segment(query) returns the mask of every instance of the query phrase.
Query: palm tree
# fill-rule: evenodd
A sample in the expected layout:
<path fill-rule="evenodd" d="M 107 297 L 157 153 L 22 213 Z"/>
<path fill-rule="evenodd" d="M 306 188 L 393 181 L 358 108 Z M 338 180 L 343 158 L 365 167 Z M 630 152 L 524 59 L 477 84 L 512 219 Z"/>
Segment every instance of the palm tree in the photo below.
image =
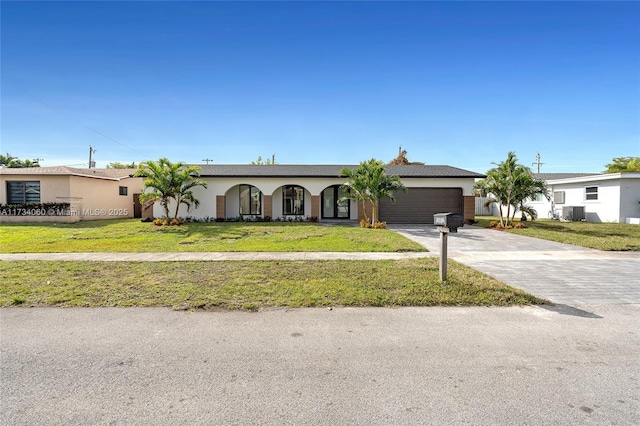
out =
<path fill-rule="evenodd" d="M 495 202 L 499 204 L 500 225 L 504 227 L 509 225 L 518 210 L 527 212 L 531 214 L 532 209 L 524 204 L 527 199 L 531 199 L 538 194 L 542 194 L 549 199 L 548 190 L 546 184 L 541 180 L 533 178 L 531 171 L 528 167 L 518 164 L 516 156 L 514 152 L 509 152 L 506 160 L 496 164 L 496 167 L 487 172 L 487 177 L 476 184 L 476 188 L 480 189 L 490 197 L 486 203 L 488 205 Z M 503 214 L 503 206 L 506 206 L 506 215 Z M 504 216 L 507 221 L 502 221 Z"/>
<path fill-rule="evenodd" d="M 354 199 L 361 202 L 365 222 L 369 223 L 366 207 L 366 203 L 369 199 L 368 194 L 368 188 L 364 174 L 361 169 L 362 165 L 361 168 L 355 169 L 343 169 L 340 173 L 340 177 L 346 177 L 347 181 L 342 185 L 346 190 L 344 199 Z"/>
<path fill-rule="evenodd" d="M 373 226 L 378 220 L 379 201 L 385 198 L 389 198 L 392 203 L 395 202 L 394 192 L 398 190 L 407 190 L 398 176 L 390 176 L 386 174 L 386 167 L 384 162 L 374 159 L 367 161 L 361 162 L 359 167 L 354 170 L 344 168 L 339 175 L 348 179 L 343 185 L 349 190 L 346 197 L 361 201 L 365 214 L 365 219 L 368 223 L 368 218 L 366 214 L 366 202 L 370 202 L 372 206 L 372 210 L 371 225 Z"/>
<path fill-rule="evenodd" d="M 525 213 L 530 215 L 533 221 L 537 218 L 537 211 L 532 207 L 525 204 L 527 200 L 532 200 L 537 194 L 544 195 L 549 201 L 551 197 L 548 192 L 548 188 L 546 184 L 543 180 L 534 178 L 528 169 L 519 173 L 518 174 L 516 185 L 516 192 L 514 196 L 514 205 L 516 208 L 513 212 L 511 219 L 512 222 L 517 211 L 522 212 L 522 217 L 526 218 Z"/>
<path fill-rule="evenodd" d="M 153 203 L 158 202 L 163 207 L 165 214 L 164 219 L 169 220 L 169 205 L 172 199 L 176 204 L 174 219 L 177 219 L 180 206 L 183 204 L 187 206 L 187 212 L 193 206 L 197 207 L 200 201 L 195 198 L 192 189 L 198 186 L 207 187 L 207 183 L 199 178 L 199 174 L 200 168 L 196 166 L 188 166 L 182 162 L 173 163 L 165 158 L 161 158 L 157 161 L 148 161 L 140 163 L 139 169 L 134 175 L 144 177 L 144 190 L 140 197 L 141 203 Z"/>

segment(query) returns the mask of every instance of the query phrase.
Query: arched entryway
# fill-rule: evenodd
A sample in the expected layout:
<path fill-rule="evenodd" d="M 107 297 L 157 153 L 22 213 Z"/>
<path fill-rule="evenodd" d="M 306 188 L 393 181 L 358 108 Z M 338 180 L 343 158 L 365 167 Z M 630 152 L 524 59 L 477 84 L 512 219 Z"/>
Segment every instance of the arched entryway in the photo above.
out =
<path fill-rule="evenodd" d="M 333 185 L 323 190 L 321 194 L 321 217 L 324 219 L 350 219 L 350 200 L 345 198 L 348 190 L 341 185 Z"/>

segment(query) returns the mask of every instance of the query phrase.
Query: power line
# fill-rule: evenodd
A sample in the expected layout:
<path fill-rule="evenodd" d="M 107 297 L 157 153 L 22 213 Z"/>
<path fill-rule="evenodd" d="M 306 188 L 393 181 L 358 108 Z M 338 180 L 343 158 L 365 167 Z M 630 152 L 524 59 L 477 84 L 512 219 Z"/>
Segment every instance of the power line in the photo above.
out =
<path fill-rule="evenodd" d="M 23 89 L 10 83 L 13 87 L 21 91 L 35 100 L 55 111 L 77 124 L 103 137 L 124 147 L 132 151 L 141 155 L 145 156 L 146 155 L 132 148 L 97 130 L 82 123 L 65 113 L 53 106 Z"/>
<path fill-rule="evenodd" d="M 541 166 L 546 163 L 542 163 L 541 161 L 541 157 L 539 152 L 538 151 L 536 158 L 536 162 L 532 163 L 532 165 L 537 165 L 537 172 L 539 175 L 541 167 Z"/>

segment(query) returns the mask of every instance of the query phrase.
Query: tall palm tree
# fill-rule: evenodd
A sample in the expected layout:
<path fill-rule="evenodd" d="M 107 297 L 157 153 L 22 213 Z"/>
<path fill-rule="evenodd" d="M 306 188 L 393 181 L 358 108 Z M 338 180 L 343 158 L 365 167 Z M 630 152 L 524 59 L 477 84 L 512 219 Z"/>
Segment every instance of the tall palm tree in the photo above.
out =
<path fill-rule="evenodd" d="M 398 176 L 386 174 L 386 167 L 384 162 L 374 159 L 367 161 L 361 162 L 359 167 L 354 170 L 346 169 L 341 170 L 340 176 L 348 178 L 344 185 L 349 191 L 346 197 L 356 199 L 361 201 L 364 209 L 367 201 L 371 203 L 372 209 L 371 225 L 373 226 L 378 221 L 379 201 L 385 198 L 389 198 L 392 203 L 395 202 L 394 193 L 398 190 L 407 190 Z M 365 220 L 368 222 L 365 208 Z"/>
<path fill-rule="evenodd" d="M 198 207 L 200 201 L 195 198 L 192 189 L 198 186 L 207 187 L 206 182 L 199 178 L 199 174 L 200 168 L 196 166 L 188 166 L 182 162 L 173 163 L 165 158 L 161 158 L 157 161 L 148 161 L 140 163 L 139 168 L 135 175 L 144 177 L 144 190 L 140 197 L 141 203 L 153 203 L 158 202 L 164 210 L 165 214 L 164 218 L 168 220 L 170 215 L 169 208 L 169 204 L 173 200 L 176 205 L 174 219 L 177 219 L 180 206 L 185 204 L 188 212 L 192 206 Z"/>
<path fill-rule="evenodd" d="M 548 191 L 548 187 L 544 181 L 533 177 L 529 170 L 525 171 L 521 171 L 518 175 L 515 187 L 514 204 L 515 208 L 512 214 L 511 221 L 513 221 L 517 210 L 523 213 L 523 218 L 525 213 L 530 215 L 532 219 L 537 219 L 537 211 L 529 205 L 525 204 L 527 200 L 532 200 L 537 194 L 544 195 L 549 201 L 551 198 Z"/>
<path fill-rule="evenodd" d="M 368 186 L 361 166 L 359 169 L 351 169 L 345 168 L 340 172 L 340 176 L 348 179 L 342 186 L 346 189 L 344 199 L 353 199 L 361 203 L 363 215 L 366 222 L 369 223 L 369 218 L 367 214 L 366 203 L 369 199 L 368 192 Z"/>
<path fill-rule="evenodd" d="M 509 152 L 506 160 L 496 164 L 496 167 L 491 169 L 487 172 L 487 177 L 476 184 L 476 188 L 480 189 L 490 197 L 485 204 L 498 203 L 499 207 L 500 222 L 501 226 L 508 226 L 515 216 L 516 211 L 532 211 L 524 203 L 538 194 L 542 194 L 549 199 L 548 190 L 546 184 L 541 180 L 533 178 L 529 168 L 518 163 L 515 152 Z M 506 215 L 503 214 L 503 206 L 507 208 Z M 502 220 L 504 216 L 506 220 Z"/>

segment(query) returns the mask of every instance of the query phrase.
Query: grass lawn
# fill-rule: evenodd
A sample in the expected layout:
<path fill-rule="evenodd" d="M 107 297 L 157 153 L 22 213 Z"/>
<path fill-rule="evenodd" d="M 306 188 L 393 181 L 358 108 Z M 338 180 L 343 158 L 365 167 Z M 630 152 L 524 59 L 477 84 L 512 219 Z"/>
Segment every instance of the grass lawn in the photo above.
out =
<path fill-rule="evenodd" d="M 324 226 L 314 223 L 187 223 L 180 226 L 158 226 L 135 219 L 110 220 L 77 222 L 73 224 L 0 224 L 0 253 L 89 252 L 190 252 L 209 251 L 244 252 L 248 251 L 267 252 L 341 252 L 380 252 L 425 251 L 424 247 L 389 230 L 368 230 L 353 226 Z"/>
<path fill-rule="evenodd" d="M 545 219 L 524 222 L 527 228 L 506 230 L 506 232 L 533 237 L 600 250 L 611 251 L 640 251 L 640 226 L 631 224 L 615 223 L 571 222 L 563 222 Z M 489 227 L 490 222 L 500 220 L 496 217 L 476 217 L 477 226 Z"/>
<path fill-rule="evenodd" d="M 417 259 L 374 261 L 247 261 L 221 262 L 122 262 L 22 261 L 0 262 L 0 270 L 3 280 L 0 290 L 0 306 L 88 306 L 154 306 L 193 309 L 212 309 L 216 308 L 253 310 L 263 307 L 372 306 L 423 306 L 444 305 L 471 306 L 540 304 L 545 302 L 463 265 L 450 261 L 447 282 L 439 282 L 438 258 Z"/>

